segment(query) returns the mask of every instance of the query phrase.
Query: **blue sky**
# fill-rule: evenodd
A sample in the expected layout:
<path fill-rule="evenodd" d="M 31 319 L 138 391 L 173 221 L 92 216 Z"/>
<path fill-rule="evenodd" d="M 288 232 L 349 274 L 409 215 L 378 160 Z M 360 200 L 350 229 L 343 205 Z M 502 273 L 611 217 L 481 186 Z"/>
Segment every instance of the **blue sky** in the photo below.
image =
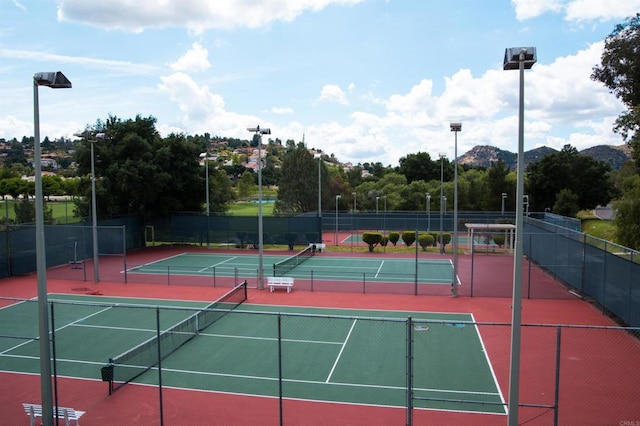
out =
<path fill-rule="evenodd" d="M 517 153 L 518 72 L 501 70 L 506 47 L 536 46 L 539 62 L 525 75 L 525 150 L 545 145 L 559 150 L 567 143 L 579 149 L 601 144 L 620 145 L 624 142 L 610 128 L 624 107 L 605 87 L 589 78 L 592 68 L 600 62 L 604 40 L 620 22 L 640 10 L 640 0 L 108 0 L 0 0 L 0 138 L 33 136 L 33 74 L 46 71 L 62 71 L 73 83 L 72 90 L 39 89 L 41 137 L 69 137 L 111 114 L 123 119 L 154 116 L 162 136 L 175 132 L 249 138 L 246 127 L 270 127 L 274 139 L 302 141 L 345 162 L 396 165 L 401 157 L 421 151 L 437 158 L 440 153 L 454 157 L 454 140 L 448 122 L 461 120 L 463 127 L 458 136 L 458 156 L 477 145 L 491 145 Z"/>

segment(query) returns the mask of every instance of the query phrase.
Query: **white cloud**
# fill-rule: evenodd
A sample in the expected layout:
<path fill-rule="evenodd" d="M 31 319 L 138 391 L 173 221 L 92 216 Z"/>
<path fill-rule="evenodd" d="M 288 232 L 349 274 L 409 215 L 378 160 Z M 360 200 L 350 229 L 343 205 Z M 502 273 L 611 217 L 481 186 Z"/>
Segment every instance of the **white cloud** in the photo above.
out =
<path fill-rule="evenodd" d="M 202 134 L 206 132 L 224 136 L 243 138 L 247 138 L 246 126 L 259 122 L 265 127 L 271 127 L 269 123 L 255 117 L 235 113 L 226 110 L 224 99 L 218 94 L 212 93 L 207 86 L 200 86 L 190 77 L 184 73 L 176 73 L 161 78 L 162 82 L 158 87 L 169 96 L 170 100 L 178 104 L 179 108 L 184 114 L 178 125 L 191 134 Z"/>
<path fill-rule="evenodd" d="M 284 107 L 273 107 L 271 110 L 272 113 L 277 114 L 283 115 L 286 114 L 293 114 L 293 112 L 294 112 L 292 108 Z"/>
<path fill-rule="evenodd" d="M 322 101 L 336 102 L 344 105 L 348 105 L 349 103 L 347 99 L 346 95 L 342 89 L 337 85 L 326 85 L 322 88 L 319 100 Z"/>
<path fill-rule="evenodd" d="M 49 63 L 53 62 L 58 63 L 81 65 L 91 68 L 98 68 L 103 71 L 106 69 L 122 73 L 127 75 L 136 74 L 158 74 L 159 68 L 151 65 L 134 63 L 126 61 L 121 61 L 98 59 L 87 57 L 52 54 L 40 51 L 5 49 L 0 48 L 0 57 L 4 57 L 12 59 L 22 59 Z"/>
<path fill-rule="evenodd" d="M 548 12 L 557 13 L 564 13 L 566 21 L 594 21 L 592 20 L 604 21 L 634 16 L 640 9 L 640 0 L 621 0 L 617 1 L 605 0 L 511 0 L 515 10 L 516 16 L 519 21 L 535 18 Z"/>
<path fill-rule="evenodd" d="M 522 21 L 523 20 L 534 18 L 547 12 L 559 12 L 562 8 L 562 4 L 560 0 L 510 0 L 515 9 L 517 19 Z"/>
<path fill-rule="evenodd" d="M 359 3 L 364 0 L 277 0 L 247 1 L 227 0 L 205 1 L 166 0 L 159 2 L 155 0 L 112 0 L 108 2 L 98 2 L 82 0 L 60 0 L 58 7 L 58 19 L 62 21 L 81 22 L 104 28 L 117 29 L 130 32 L 141 32 L 149 28 L 184 27 L 195 33 L 201 33 L 208 29 L 260 28 L 276 21 L 290 22 L 306 11 L 318 11 L 332 4 L 351 5 Z"/>
<path fill-rule="evenodd" d="M 23 4 L 16 0 L 13 0 L 13 4 L 18 8 L 26 12 L 27 12 L 27 9 Z"/>
<path fill-rule="evenodd" d="M 199 43 L 193 43 L 192 47 L 180 58 L 169 66 L 176 71 L 189 72 L 200 72 L 209 69 L 211 65 L 208 60 L 208 50 L 200 45 Z"/>
<path fill-rule="evenodd" d="M 566 20 L 571 21 L 598 20 L 603 21 L 628 17 L 633 16 L 640 10 L 640 0 L 626 0 L 620 1 L 600 0 L 571 0 L 566 7 Z"/>

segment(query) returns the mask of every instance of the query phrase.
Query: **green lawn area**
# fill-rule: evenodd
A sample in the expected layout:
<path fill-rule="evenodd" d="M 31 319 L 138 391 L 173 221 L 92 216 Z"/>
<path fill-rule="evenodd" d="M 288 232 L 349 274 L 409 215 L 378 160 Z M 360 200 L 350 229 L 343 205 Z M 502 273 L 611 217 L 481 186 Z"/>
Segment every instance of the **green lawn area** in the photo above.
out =
<path fill-rule="evenodd" d="M 46 201 L 45 207 L 52 210 L 53 217 L 56 224 L 75 223 L 80 222 L 79 218 L 74 217 L 74 210 L 75 204 L 70 200 L 65 201 Z M 2 218 L 4 223 L 8 215 L 9 220 L 14 221 L 15 219 L 15 207 L 16 201 L 10 200 L 12 201 L 4 201 L 0 207 L 0 218 Z"/>
<path fill-rule="evenodd" d="M 598 219 L 583 219 L 581 227 L 583 232 L 594 237 L 613 242 L 615 242 L 615 237 L 616 227 L 613 222 L 605 221 Z"/>

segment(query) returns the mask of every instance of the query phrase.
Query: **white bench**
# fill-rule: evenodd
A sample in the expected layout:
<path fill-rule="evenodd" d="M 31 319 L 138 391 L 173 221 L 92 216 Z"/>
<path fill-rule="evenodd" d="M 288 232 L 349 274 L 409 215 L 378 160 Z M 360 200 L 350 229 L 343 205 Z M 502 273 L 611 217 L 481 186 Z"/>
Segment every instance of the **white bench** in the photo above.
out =
<path fill-rule="evenodd" d="M 268 276 L 268 285 L 271 293 L 276 287 L 286 288 L 288 294 L 292 290 L 294 283 L 294 278 L 290 277 L 276 277 Z"/>
<path fill-rule="evenodd" d="M 315 246 L 315 249 L 320 252 L 322 252 L 326 247 L 327 246 L 323 243 L 309 243 L 309 247 L 311 248 Z"/>
<path fill-rule="evenodd" d="M 85 411 L 81 411 L 66 407 L 58 407 L 56 416 L 56 408 L 54 405 L 53 410 L 53 416 L 59 419 L 64 419 L 65 423 L 65 426 L 69 426 L 73 422 L 75 421 L 76 425 L 79 425 L 79 418 L 86 413 Z M 37 417 L 42 417 L 42 406 L 37 404 L 22 403 L 27 415 L 30 417 L 30 425 L 33 426 L 35 425 Z"/>

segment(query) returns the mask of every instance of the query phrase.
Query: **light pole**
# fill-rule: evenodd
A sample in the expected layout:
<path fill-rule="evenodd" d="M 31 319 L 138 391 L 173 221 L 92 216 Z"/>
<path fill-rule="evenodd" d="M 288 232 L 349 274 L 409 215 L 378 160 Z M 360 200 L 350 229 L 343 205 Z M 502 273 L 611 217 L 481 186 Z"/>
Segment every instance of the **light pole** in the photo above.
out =
<path fill-rule="evenodd" d="M 74 136 L 83 137 L 90 143 L 91 167 L 91 191 L 92 205 L 91 209 L 92 213 L 92 241 L 93 253 L 94 275 L 94 282 L 99 283 L 99 258 L 98 247 L 97 224 L 97 213 L 96 190 L 95 163 L 94 147 L 95 139 L 107 139 L 106 134 L 104 133 L 97 133 L 93 136 L 88 130 L 83 132 L 74 134 Z"/>
<path fill-rule="evenodd" d="M 507 197 L 507 193 L 502 193 L 502 202 L 501 211 L 501 215 L 504 216 L 505 210 L 505 200 Z"/>
<path fill-rule="evenodd" d="M 209 184 L 208 161 L 208 151 L 200 154 L 200 158 L 203 158 L 205 163 L 205 184 L 206 200 L 207 232 L 207 248 L 211 247 L 210 246 L 209 241 L 209 224 L 208 219 L 210 215 L 210 203 Z"/>
<path fill-rule="evenodd" d="M 352 194 L 354 198 L 354 213 L 358 212 L 357 211 L 357 194 L 358 193 L 354 192 Z"/>
<path fill-rule="evenodd" d="M 314 159 L 318 159 L 318 217 L 321 217 L 322 215 L 321 211 L 322 207 L 321 194 L 321 167 L 322 155 L 318 153 L 314 155 Z"/>
<path fill-rule="evenodd" d="M 376 215 L 378 215 L 379 211 L 378 205 L 379 199 L 381 197 L 377 196 L 376 197 Z"/>
<path fill-rule="evenodd" d="M 459 122 L 450 122 L 450 129 L 454 134 L 455 139 L 454 148 L 454 219 L 453 242 L 453 273 L 452 294 L 453 298 L 458 296 L 457 282 L 458 262 L 458 184 L 458 171 L 457 148 L 457 133 L 461 131 L 463 125 Z"/>
<path fill-rule="evenodd" d="M 516 210 L 516 232 L 514 262 L 511 343 L 508 412 L 508 426 L 514 426 L 518 424 L 519 385 L 520 365 L 521 327 L 521 307 L 523 248 L 523 221 L 524 169 L 524 70 L 532 68 L 536 61 L 536 47 L 516 47 L 506 49 L 503 64 L 503 70 L 519 70 L 519 115 L 518 138 L 517 173 Z"/>
<path fill-rule="evenodd" d="M 428 224 L 427 230 L 429 233 L 430 229 L 430 225 L 431 221 L 430 219 L 431 211 L 430 205 L 431 201 L 431 195 L 430 193 L 426 193 L 427 206 Z"/>
<path fill-rule="evenodd" d="M 262 162 L 261 155 L 262 135 L 267 134 L 271 134 L 270 128 L 260 128 L 260 126 L 256 126 L 255 128 L 247 128 L 248 132 L 253 132 L 257 136 L 258 152 L 258 249 L 259 253 L 258 278 L 257 288 L 261 291 L 264 287 L 263 255 L 264 253 L 263 244 L 263 225 L 262 202 Z"/>
<path fill-rule="evenodd" d="M 523 204 L 524 202 L 525 212 L 526 216 L 529 216 L 529 197 L 526 193 L 524 196 Z"/>
<path fill-rule="evenodd" d="M 444 198 L 443 191 L 443 162 L 446 154 L 440 152 L 439 156 L 441 164 L 441 175 L 440 198 L 440 254 L 444 254 L 443 235 L 443 212 L 444 214 L 443 207 Z"/>
<path fill-rule="evenodd" d="M 338 246 L 338 208 L 339 200 L 341 199 L 341 195 L 336 195 L 335 198 L 335 245 Z"/>
<path fill-rule="evenodd" d="M 72 84 L 62 72 L 41 72 L 35 74 L 33 78 L 34 114 L 34 146 L 35 202 L 37 286 L 38 292 L 39 334 L 40 364 L 41 390 L 42 420 L 44 425 L 53 425 L 53 402 L 51 376 L 51 365 L 47 292 L 46 271 L 46 253 L 43 208 L 42 175 L 41 170 L 41 154 L 39 120 L 39 107 L 38 86 L 44 86 L 52 88 L 71 88 Z"/>

